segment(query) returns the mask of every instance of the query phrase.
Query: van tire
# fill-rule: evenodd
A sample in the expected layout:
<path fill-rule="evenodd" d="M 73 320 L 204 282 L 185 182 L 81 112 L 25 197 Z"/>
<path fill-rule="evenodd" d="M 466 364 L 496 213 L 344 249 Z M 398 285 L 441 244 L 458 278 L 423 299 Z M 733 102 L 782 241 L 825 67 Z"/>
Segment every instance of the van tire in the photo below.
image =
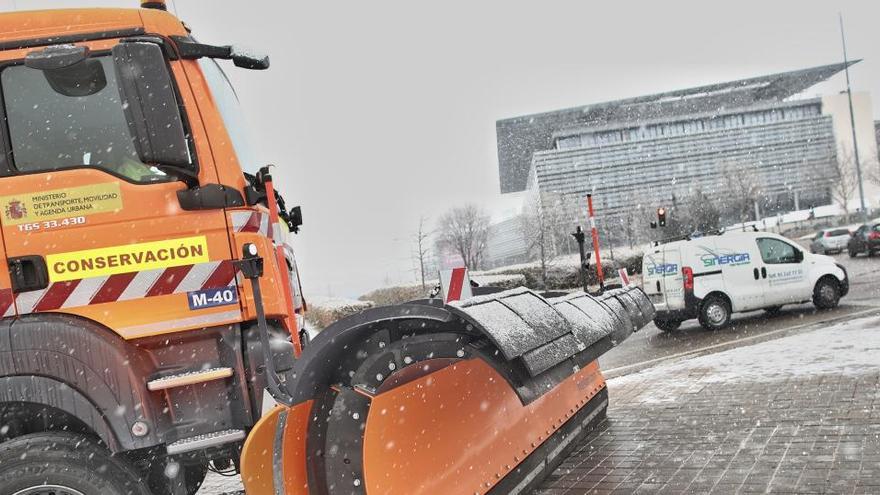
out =
<path fill-rule="evenodd" d="M 82 435 L 58 432 L 48 432 L 23 435 L 0 445 L 0 464 L 3 468 L 0 474 L 0 493 L 41 493 L 47 489 L 54 489 L 64 493 L 64 488 L 73 493 L 112 495 L 151 495 L 134 469 L 122 457 L 114 456 L 105 448 L 92 439 Z"/>
<path fill-rule="evenodd" d="M 840 284 L 834 277 L 826 276 L 820 279 L 814 288 L 813 295 L 813 302 L 817 309 L 822 310 L 834 309 L 838 305 L 841 295 Z"/>
<path fill-rule="evenodd" d="M 656 318 L 654 321 L 655 326 L 659 329 L 664 332 L 671 332 L 679 328 L 682 322 L 683 321 L 672 319 L 667 319 Z"/>
<path fill-rule="evenodd" d="M 698 319 L 700 324 L 707 330 L 713 331 L 723 329 L 730 323 L 731 317 L 731 308 L 729 302 L 723 297 L 716 295 L 711 295 L 704 299 L 700 307 Z"/>

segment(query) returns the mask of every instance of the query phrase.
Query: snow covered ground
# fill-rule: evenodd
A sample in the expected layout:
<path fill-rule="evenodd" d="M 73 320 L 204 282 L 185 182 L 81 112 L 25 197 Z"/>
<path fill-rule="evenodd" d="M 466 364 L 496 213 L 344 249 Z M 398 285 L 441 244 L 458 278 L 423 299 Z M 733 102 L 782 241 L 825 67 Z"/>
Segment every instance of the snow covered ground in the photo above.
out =
<path fill-rule="evenodd" d="M 611 390 L 638 382 L 644 382 L 654 384 L 642 391 L 642 399 L 648 402 L 670 402 L 676 400 L 684 389 L 698 389 L 710 384 L 738 382 L 769 382 L 786 380 L 793 377 L 813 377 L 821 375 L 856 375 L 875 372 L 880 368 L 880 317 L 874 316 L 835 324 L 831 326 L 749 346 L 661 365 L 636 373 L 608 380 Z M 676 380 L 668 380 L 669 376 L 676 376 Z"/>

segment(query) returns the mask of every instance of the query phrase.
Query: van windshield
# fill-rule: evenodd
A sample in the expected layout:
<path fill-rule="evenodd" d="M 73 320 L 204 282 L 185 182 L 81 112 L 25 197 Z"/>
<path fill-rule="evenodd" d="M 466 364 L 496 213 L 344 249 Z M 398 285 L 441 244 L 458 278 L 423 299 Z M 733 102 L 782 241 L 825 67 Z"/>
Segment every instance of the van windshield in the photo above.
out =
<path fill-rule="evenodd" d="M 91 57 L 100 62 L 107 84 L 99 91 L 83 96 L 68 96 L 54 89 L 43 71 L 20 65 L 9 66 L 0 72 L 0 81 L 11 142 L 12 159 L 16 169 L 22 172 L 37 172 L 87 166 L 105 170 L 137 182 L 167 179 L 162 172 L 141 162 L 138 158 L 130 128 L 127 124 L 111 55 Z"/>

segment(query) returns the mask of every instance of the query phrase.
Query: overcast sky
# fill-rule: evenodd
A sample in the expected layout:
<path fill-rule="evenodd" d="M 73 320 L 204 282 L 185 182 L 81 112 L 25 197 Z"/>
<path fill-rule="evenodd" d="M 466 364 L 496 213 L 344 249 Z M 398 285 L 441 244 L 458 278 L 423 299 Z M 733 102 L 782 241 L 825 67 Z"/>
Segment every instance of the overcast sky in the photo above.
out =
<path fill-rule="evenodd" d="M 169 4 L 204 42 L 245 44 L 268 52 L 273 66 L 268 72 L 227 69 L 237 89 L 263 159 L 280 167 L 275 174 L 289 205 L 303 205 L 305 228 L 295 241 L 306 294 L 356 296 L 390 281 L 414 281 L 411 240 L 422 214 L 435 220 L 449 207 L 472 201 L 499 213 L 510 205 L 499 194 L 494 125 L 496 119 L 837 62 L 842 58 L 837 13 L 844 13 L 850 57 L 866 59 L 851 70 L 854 89 L 875 92 L 874 113 L 880 116 L 880 39 L 877 35 L 880 3 L 875 0 L 843 1 L 635 1 L 623 2 L 474 0 L 433 2 L 392 1 L 283 1 L 169 0 Z M 137 0 L 0 0 L 4 10 L 86 6 L 136 6 Z M 842 76 L 821 89 L 834 92 L 844 89 Z"/>

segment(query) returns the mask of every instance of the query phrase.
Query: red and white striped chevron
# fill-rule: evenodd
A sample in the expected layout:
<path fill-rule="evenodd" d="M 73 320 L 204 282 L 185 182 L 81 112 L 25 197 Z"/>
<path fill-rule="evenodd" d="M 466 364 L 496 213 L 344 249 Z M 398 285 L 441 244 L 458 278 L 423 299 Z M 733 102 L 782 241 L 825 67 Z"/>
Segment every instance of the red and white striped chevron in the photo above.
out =
<path fill-rule="evenodd" d="M 14 315 L 17 311 L 19 315 L 89 305 L 159 296 L 235 285 L 236 268 L 231 260 L 223 260 L 169 268 L 119 274 L 52 283 L 45 289 L 19 293 L 14 296 L 11 289 L 0 290 L 0 312 L 4 317 Z"/>
<path fill-rule="evenodd" d="M 272 226 L 270 235 L 270 228 L 269 215 L 265 213 L 254 211 L 235 211 L 231 213 L 233 228 L 234 232 L 256 232 L 268 237 L 272 237 L 273 241 L 278 245 L 282 245 L 285 241 L 283 231 L 277 224 Z"/>

